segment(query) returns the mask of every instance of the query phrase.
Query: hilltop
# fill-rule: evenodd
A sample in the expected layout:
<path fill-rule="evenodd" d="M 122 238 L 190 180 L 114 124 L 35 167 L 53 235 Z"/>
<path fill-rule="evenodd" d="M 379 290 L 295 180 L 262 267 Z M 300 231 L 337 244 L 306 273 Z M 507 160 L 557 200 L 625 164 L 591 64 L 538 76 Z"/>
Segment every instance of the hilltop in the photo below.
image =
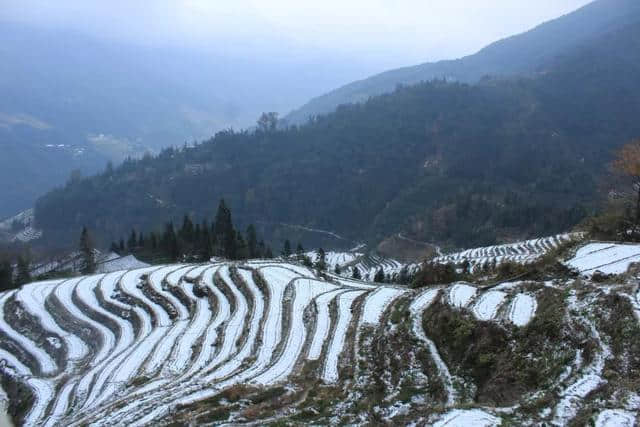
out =
<path fill-rule="evenodd" d="M 586 45 L 614 28 L 618 28 L 637 22 L 640 5 L 634 0 L 597 0 L 572 13 L 543 24 L 527 32 L 498 41 L 484 48 L 475 54 L 455 60 L 447 60 L 390 70 L 363 80 L 351 83 L 315 98 L 286 116 L 285 121 L 289 124 L 300 124 L 306 122 L 309 118 L 334 111 L 339 105 L 363 102 L 373 96 L 393 92 L 398 85 L 411 85 L 436 78 L 475 84 L 485 76 L 500 76 L 529 75 L 546 71 L 548 66 L 556 57 L 564 55 L 581 45 Z"/>

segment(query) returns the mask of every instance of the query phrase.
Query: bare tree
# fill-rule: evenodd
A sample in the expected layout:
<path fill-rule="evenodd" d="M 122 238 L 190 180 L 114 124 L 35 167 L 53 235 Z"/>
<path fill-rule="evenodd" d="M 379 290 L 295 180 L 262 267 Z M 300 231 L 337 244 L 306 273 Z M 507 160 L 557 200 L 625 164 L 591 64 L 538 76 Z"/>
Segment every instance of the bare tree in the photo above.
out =
<path fill-rule="evenodd" d="M 635 222 L 640 224 L 640 139 L 636 139 L 620 148 L 616 153 L 612 164 L 614 172 L 617 174 L 630 178 L 632 188 L 630 192 L 635 200 Z"/>

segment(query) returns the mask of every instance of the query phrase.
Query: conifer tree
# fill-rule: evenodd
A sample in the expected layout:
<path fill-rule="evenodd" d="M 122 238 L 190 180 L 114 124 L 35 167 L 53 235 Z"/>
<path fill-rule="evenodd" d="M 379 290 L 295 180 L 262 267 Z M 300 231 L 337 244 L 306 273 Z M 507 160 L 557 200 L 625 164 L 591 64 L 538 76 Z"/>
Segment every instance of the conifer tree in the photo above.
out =
<path fill-rule="evenodd" d="M 268 259 L 272 259 L 274 257 L 273 254 L 272 250 L 270 246 L 267 246 L 265 251 L 264 258 Z"/>
<path fill-rule="evenodd" d="M 127 246 L 129 251 L 132 252 L 135 248 L 137 245 L 137 237 L 136 233 L 134 229 L 132 229 L 131 233 L 127 242 Z"/>
<path fill-rule="evenodd" d="M 326 260 L 326 254 L 323 248 L 319 248 L 316 261 L 315 266 L 318 270 L 323 271 L 327 269 Z"/>
<path fill-rule="evenodd" d="M 14 285 L 13 280 L 13 267 L 11 263 L 7 258 L 0 263 L 0 291 L 4 291 L 8 290 L 13 289 Z"/>
<path fill-rule="evenodd" d="M 235 259 L 236 241 L 235 231 L 233 227 L 232 219 L 230 210 L 226 205 L 224 199 L 221 199 L 219 204 L 217 213 L 215 219 L 214 227 L 216 240 L 221 250 L 219 255 L 229 259 Z"/>
<path fill-rule="evenodd" d="M 264 242 L 264 240 L 260 240 L 260 241 L 258 244 L 257 254 L 257 258 L 262 258 L 266 257 L 266 246 Z"/>
<path fill-rule="evenodd" d="M 96 266 L 95 256 L 94 252 L 93 243 L 86 227 L 83 227 L 81 234 L 79 246 L 79 250 L 81 255 L 81 273 L 86 274 L 92 274 L 95 272 Z"/>
<path fill-rule="evenodd" d="M 360 280 L 361 278 L 361 274 L 359 270 L 355 265 L 352 270 L 352 277 L 353 279 Z"/>
<path fill-rule="evenodd" d="M 335 274 L 340 275 L 341 273 L 341 268 L 340 264 L 336 264 L 334 270 Z"/>
<path fill-rule="evenodd" d="M 384 271 L 381 266 L 376 273 L 374 277 L 374 282 L 381 283 L 383 283 L 385 280 L 385 275 Z"/>
<path fill-rule="evenodd" d="M 116 242 L 112 242 L 112 243 L 110 247 L 110 251 L 113 252 L 118 253 L 120 256 L 120 250 L 118 244 Z"/>
<path fill-rule="evenodd" d="M 124 239 L 121 238 L 119 244 L 119 253 L 120 255 L 124 255 L 125 253 L 125 244 Z"/>
<path fill-rule="evenodd" d="M 286 258 L 290 256 L 291 254 L 291 244 L 289 240 L 287 240 L 289 239 L 285 240 L 283 247 L 282 255 Z"/>
<path fill-rule="evenodd" d="M 16 285 L 22 285 L 31 282 L 30 267 L 30 262 L 28 256 L 19 255 L 17 262 L 17 274 L 15 282 Z"/>
<path fill-rule="evenodd" d="M 240 260 L 247 259 L 248 257 L 248 247 L 241 233 L 237 231 L 236 237 L 237 235 L 236 242 L 236 249 L 235 258 Z"/>
<path fill-rule="evenodd" d="M 145 246 L 145 241 L 144 237 L 143 232 L 141 232 L 139 233 L 138 242 L 138 247 L 140 248 L 144 248 Z"/>
<path fill-rule="evenodd" d="M 304 249 L 300 242 L 298 242 L 296 249 L 296 253 L 297 255 L 301 255 L 304 254 Z"/>
<path fill-rule="evenodd" d="M 247 228 L 246 234 L 247 238 L 248 257 L 251 259 L 259 258 L 258 252 L 258 248 L 257 235 L 256 230 L 253 224 L 250 224 Z"/>

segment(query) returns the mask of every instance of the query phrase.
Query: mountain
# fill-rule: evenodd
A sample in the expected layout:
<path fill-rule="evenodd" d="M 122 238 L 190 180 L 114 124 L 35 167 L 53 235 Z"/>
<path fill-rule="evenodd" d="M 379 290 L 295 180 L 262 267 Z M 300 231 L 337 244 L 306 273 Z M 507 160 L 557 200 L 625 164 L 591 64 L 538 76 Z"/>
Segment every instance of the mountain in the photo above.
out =
<path fill-rule="evenodd" d="M 636 22 L 628 25 L 628 16 L 610 31 L 546 63 L 545 71 L 529 77 L 485 79 L 474 85 L 436 81 L 398 89 L 393 93 L 373 98 L 364 103 L 342 107 L 303 126 L 282 130 L 259 129 L 254 132 L 223 132 L 195 147 L 165 151 L 157 157 L 128 162 L 115 170 L 72 183 L 43 196 L 36 205 L 36 223 L 51 240 L 66 240 L 86 225 L 108 240 L 127 236 L 132 226 L 141 231 L 158 227 L 169 218 L 179 219 L 185 212 L 199 220 L 212 215 L 215 201 L 225 197 L 239 223 L 261 225 L 260 233 L 274 242 L 293 237 L 287 225 L 330 231 L 348 240 L 375 243 L 400 231 L 410 238 L 460 247 L 563 232 L 581 220 L 597 201 L 596 184 L 613 150 L 640 134 L 640 14 L 635 14 Z"/>
<path fill-rule="evenodd" d="M 634 0 L 598 0 L 572 13 L 541 25 L 525 33 L 498 41 L 486 47 L 475 54 L 457 60 L 447 60 L 392 70 L 358 81 L 351 83 L 315 98 L 288 114 L 285 119 L 288 124 L 300 124 L 315 116 L 333 111 L 339 105 L 366 101 L 369 97 L 391 92 L 399 85 L 410 85 L 436 78 L 469 83 L 475 83 L 485 76 L 509 76 L 536 73 L 555 57 L 610 31 L 614 28 L 634 22 L 640 10 L 640 3 Z"/>
<path fill-rule="evenodd" d="M 7 409 L 17 425 L 128 425 L 153 426 L 241 424 L 316 425 L 427 425 L 442 426 L 555 425 L 633 426 L 640 408 L 638 381 L 640 377 L 640 324 L 637 318 L 640 297 L 630 265 L 640 257 L 640 246 L 593 242 L 566 247 L 549 258 L 549 246 L 534 248 L 528 241 L 510 247 L 525 258 L 513 259 L 528 277 L 515 283 L 498 277 L 498 285 L 471 281 L 414 289 L 402 286 L 364 282 L 314 270 L 284 259 L 153 266 L 110 273 L 33 283 L 0 294 L 0 379 L 8 402 Z M 595 279 L 594 266 L 612 274 L 604 284 Z M 467 252 L 501 260 L 505 256 L 482 249 Z M 530 264 L 527 255 L 542 256 L 542 261 Z M 495 273 L 486 270 L 475 276 L 486 278 Z"/>
<path fill-rule="evenodd" d="M 251 56 L 245 56 L 228 48 L 151 47 L 98 38 L 76 32 L 37 28 L 1 21 L 0 26 L 0 161 L 0 182 L 12 184 L 0 187 L 0 219 L 32 206 L 36 198 L 54 186 L 63 184 L 73 169 L 81 169 L 85 174 L 103 170 L 109 159 L 118 164 L 128 156 L 136 156 L 208 137 L 218 130 L 252 126 L 263 111 L 288 111 L 315 94 L 330 88 L 348 76 L 360 75 L 363 66 L 346 62 L 322 53 L 304 58 L 279 56 L 261 51 Z M 313 63 L 320 60 L 327 66 L 321 72 Z"/>

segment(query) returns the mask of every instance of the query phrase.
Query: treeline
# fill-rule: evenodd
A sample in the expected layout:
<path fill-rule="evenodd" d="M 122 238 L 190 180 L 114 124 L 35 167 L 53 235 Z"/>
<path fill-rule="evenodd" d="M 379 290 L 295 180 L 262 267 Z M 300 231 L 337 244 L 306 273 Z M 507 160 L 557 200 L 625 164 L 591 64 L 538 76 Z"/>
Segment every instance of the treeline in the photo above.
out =
<path fill-rule="evenodd" d="M 0 258 L 0 292 L 16 288 L 31 281 L 30 266 L 30 259 L 28 255 L 24 255 L 20 254 L 15 259 L 15 263 L 12 257 L 5 255 Z"/>
<path fill-rule="evenodd" d="M 270 242 L 280 237 L 266 234 L 281 224 L 300 225 L 333 232 L 345 238 L 374 244 L 402 230 L 417 240 L 437 242 L 440 246 L 471 247 L 564 232 L 579 222 L 597 206 L 596 187 L 613 150 L 640 133 L 640 27 L 634 26 L 613 43 L 604 42 L 564 59 L 531 78 L 486 79 L 474 86 L 439 81 L 426 82 L 412 87 L 399 87 L 394 93 L 373 98 L 364 103 L 339 107 L 334 113 L 319 117 L 302 126 L 282 129 L 268 127 L 254 131 L 223 131 L 198 146 L 164 150 L 156 156 L 129 161 L 95 176 L 75 181 L 40 198 L 35 207 L 36 222 L 49 240 L 64 241 L 84 224 L 107 241 L 127 235 L 133 227 L 150 230 L 165 220 L 189 211 L 201 218 L 210 213 L 209 203 L 223 195 L 241 224 L 270 224 L 260 230 Z M 610 94 L 624 93 L 623 100 Z"/>
<path fill-rule="evenodd" d="M 132 230 L 127 239 L 122 238 L 119 242 L 112 242 L 111 250 L 121 255 L 133 254 L 140 259 L 151 262 L 198 261 L 207 261 L 213 257 L 217 257 L 232 260 L 239 260 L 261 258 L 273 258 L 273 251 L 263 240 L 258 238 L 255 226 L 252 224 L 247 227 L 244 233 L 234 226 L 231 211 L 223 199 L 221 199 L 214 220 L 210 225 L 206 219 L 197 224 L 186 214 L 179 229 L 175 227 L 173 221 L 167 222 L 161 232 L 153 231 L 147 234 L 141 231 Z"/>

